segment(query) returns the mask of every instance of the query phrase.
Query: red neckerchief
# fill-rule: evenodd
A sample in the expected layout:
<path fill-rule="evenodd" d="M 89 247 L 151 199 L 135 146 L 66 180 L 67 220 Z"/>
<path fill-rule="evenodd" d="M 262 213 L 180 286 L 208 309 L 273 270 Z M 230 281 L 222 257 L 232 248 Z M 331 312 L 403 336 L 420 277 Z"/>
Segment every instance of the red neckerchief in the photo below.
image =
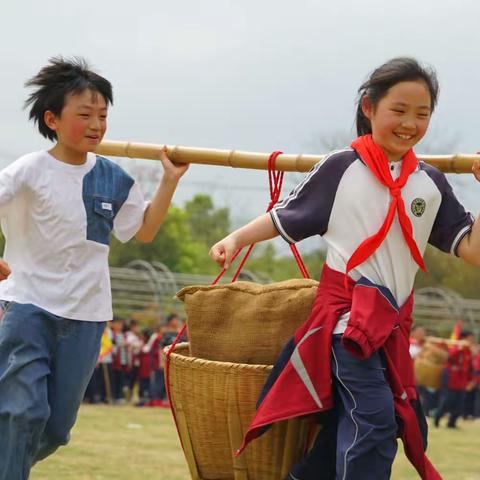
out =
<path fill-rule="evenodd" d="M 394 181 L 391 175 L 387 157 L 384 151 L 373 140 L 371 135 L 365 135 L 358 138 L 352 142 L 351 147 L 359 154 L 361 158 L 378 180 L 389 189 L 391 200 L 388 212 L 384 221 L 378 232 L 363 241 L 348 260 L 346 268 L 346 274 L 369 258 L 378 248 L 386 237 L 391 226 L 396 213 L 397 213 L 404 238 L 415 262 L 426 273 L 426 267 L 413 237 L 412 224 L 405 210 L 404 201 L 401 194 L 401 190 L 407 182 L 411 173 L 415 171 L 418 165 L 418 159 L 411 148 L 404 156 L 400 176 Z"/>

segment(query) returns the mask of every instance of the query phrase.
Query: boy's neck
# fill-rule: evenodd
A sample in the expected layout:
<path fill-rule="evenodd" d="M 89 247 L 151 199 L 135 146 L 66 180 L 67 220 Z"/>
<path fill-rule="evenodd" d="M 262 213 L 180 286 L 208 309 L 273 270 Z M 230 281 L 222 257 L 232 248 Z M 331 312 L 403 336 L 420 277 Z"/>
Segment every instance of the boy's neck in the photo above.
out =
<path fill-rule="evenodd" d="M 81 165 L 87 162 L 87 152 L 81 152 L 77 150 L 72 149 L 64 145 L 57 143 L 53 148 L 49 150 L 50 155 L 51 155 L 56 159 L 64 163 L 72 165 Z"/>

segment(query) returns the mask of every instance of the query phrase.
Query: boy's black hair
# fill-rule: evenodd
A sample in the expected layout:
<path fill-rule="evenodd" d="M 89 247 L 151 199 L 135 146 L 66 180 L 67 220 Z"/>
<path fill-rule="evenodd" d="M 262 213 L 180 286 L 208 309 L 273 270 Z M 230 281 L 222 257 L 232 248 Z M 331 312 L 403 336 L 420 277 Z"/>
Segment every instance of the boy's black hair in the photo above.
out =
<path fill-rule="evenodd" d="M 460 339 L 464 339 L 468 337 L 473 335 L 475 338 L 473 331 L 467 330 L 463 330 L 460 335 Z"/>
<path fill-rule="evenodd" d="M 175 313 L 171 313 L 171 314 L 167 316 L 166 321 L 165 323 L 167 324 L 171 323 L 174 319 L 178 319 L 181 320 L 181 318 L 179 314 Z"/>
<path fill-rule="evenodd" d="M 364 97 L 368 98 L 375 109 L 381 99 L 386 96 L 389 89 L 396 84 L 405 81 L 424 81 L 430 93 L 431 101 L 431 112 L 433 112 L 437 102 L 439 91 L 439 85 L 436 73 L 434 69 L 430 67 L 422 66 L 418 61 L 413 58 L 407 57 L 399 57 L 390 60 L 373 71 L 368 80 L 363 83 L 358 90 L 359 95 L 358 99 L 356 117 L 356 126 L 358 136 L 364 135 L 372 133 L 370 121 L 364 114 L 362 110 L 362 101 Z"/>
<path fill-rule="evenodd" d="M 29 119 L 34 121 L 37 125 L 41 135 L 53 141 L 57 139 L 57 134 L 44 123 L 44 112 L 51 111 L 55 116 L 60 116 L 65 104 L 66 95 L 79 94 L 86 90 L 91 90 L 102 95 L 108 105 L 113 104 L 112 86 L 110 82 L 90 69 L 86 61 L 80 57 L 68 59 L 58 56 L 49 59 L 49 64 L 41 69 L 37 74 L 25 83 L 25 87 L 36 87 L 35 91 L 31 93 L 25 103 L 24 108 L 30 107 L 29 114 Z"/>
<path fill-rule="evenodd" d="M 141 334 L 146 335 L 144 336 L 148 339 L 151 335 L 152 334 L 151 330 L 147 327 L 146 327 L 141 330 Z"/>

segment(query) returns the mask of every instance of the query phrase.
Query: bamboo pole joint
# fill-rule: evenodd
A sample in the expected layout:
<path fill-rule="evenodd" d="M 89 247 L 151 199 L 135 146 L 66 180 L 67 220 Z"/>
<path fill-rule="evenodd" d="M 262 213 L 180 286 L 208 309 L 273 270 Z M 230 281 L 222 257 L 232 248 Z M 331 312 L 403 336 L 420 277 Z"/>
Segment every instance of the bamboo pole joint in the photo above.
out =
<path fill-rule="evenodd" d="M 265 153 L 238 151 L 234 149 L 224 150 L 165 145 L 167 149 L 167 153 L 172 161 L 180 163 L 190 163 L 253 169 L 267 170 L 269 154 Z M 159 155 L 163 145 L 116 141 L 103 141 L 97 149 L 97 153 L 101 155 L 159 160 Z M 448 155 L 418 155 L 419 160 L 434 166 L 445 173 L 471 173 L 474 160 L 480 160 L 480 154 L 450 154 Z M 281 171 L 306 172 L 323 159 L 326 155 L 292 154 L 282 154 L 277 157 L 276 164 L 276 169 Z"/>

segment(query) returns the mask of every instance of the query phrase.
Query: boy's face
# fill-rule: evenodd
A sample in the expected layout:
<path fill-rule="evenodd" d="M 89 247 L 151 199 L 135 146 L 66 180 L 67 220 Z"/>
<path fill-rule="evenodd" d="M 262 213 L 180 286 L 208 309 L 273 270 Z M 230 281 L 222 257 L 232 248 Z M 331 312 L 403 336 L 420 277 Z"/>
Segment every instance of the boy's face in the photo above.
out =
<path fill-rule="evenodd" d="M 171 330 L 177 331 L 176 330 L 181 330 L 182 324 L 181 319 L 178 317 L 174 317 L 169 321 L 168 326 Z"/>
<path fill-rule="evenodd" d="M 108 111 L 107 104 L 102 95 L 97 92 L 90 90 L 85 90 L 78 94 L 70 94 L 65 99 L 65 104 L 60 116 L 56 116 L 48 110 L 45 114 L 45 120 L 48 126 L 56 132 L 58 142 L 63 146 L 75 151 L 84 153 L 95 151 L 102 139 L 106 131 L 107 125 L 107 115 Z"/>
<path fill-rule="evenodd" d="M 425 328 L 418 326 L 412 332 L 412 337 L 421 342 L 425 340 L 426 338 L 426 332 Z"/>
<path fill-rule="evenodd" d="M 429 124 L 431 113 L 431 98 L 427 85 L 421 81 L 405 81 L 396 84 L 389 89 L 387 93 L 374 108 L 366 98 L 362 106 L 363 112 L 371 122 L 373 139 L 384 151 L 390 161 L 400 160 L 406 152 L 422 139 L 426 132 Z"/>

